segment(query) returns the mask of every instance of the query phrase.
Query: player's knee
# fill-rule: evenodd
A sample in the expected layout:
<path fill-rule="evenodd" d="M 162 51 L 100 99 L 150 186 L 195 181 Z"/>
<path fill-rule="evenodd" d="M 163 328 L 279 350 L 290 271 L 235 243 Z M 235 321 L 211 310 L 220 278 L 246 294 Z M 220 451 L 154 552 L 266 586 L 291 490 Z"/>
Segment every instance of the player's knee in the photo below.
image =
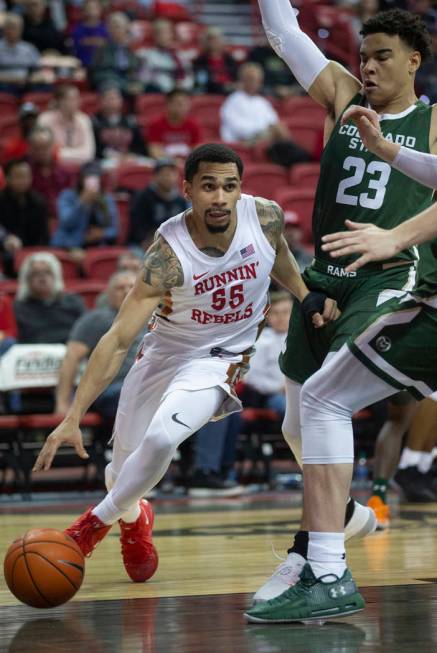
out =
<path fill-rule="evenodd" d="M 158 460 L 162 461 L 173 456 L 176 448 L 174 443 L 166 432 L 158 431 L 152 431 L 148 433 L 141 446 L 148 459 Z"/>
<path fill-rule="evenodd" d="M 321 418 L 325 420 L 345 419 L 344 418 L 350 419 L 352 416 L 352 409 L 341 401 L 341 397 L 338 396 L 329 389 L 327 392 L 322 389 L 326 388 L 325 378 L 322 383 L 318 376 L 324 372 L 322 370 L 308 379 L 303 385 L 301 393 L 301 417 L 302 423 L 308 424 L 310 422 Z"/>

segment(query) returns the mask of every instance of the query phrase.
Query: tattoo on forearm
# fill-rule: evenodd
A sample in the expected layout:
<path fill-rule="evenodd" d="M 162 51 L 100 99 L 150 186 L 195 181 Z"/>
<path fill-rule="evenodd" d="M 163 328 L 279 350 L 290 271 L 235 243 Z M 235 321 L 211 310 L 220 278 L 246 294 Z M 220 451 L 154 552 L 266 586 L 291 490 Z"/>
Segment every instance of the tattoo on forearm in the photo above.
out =
<path fill-rule="evenodd" d="M 256 198 L 256 204 L 257 212 L 263 232 L 271 245 L 274 249 L 278 248 L 280 237 L 283 231 L 284 219 L 284 214 L 282 210 L 276 202 L 262 198 Z"/>
<path fill-rule="evenodd" d="M 145 254 L 143 265 L 144 265 L 143 278 L 144 282 L 154 287 L 168 289 L 183 286 L 183 271 L 179 260 L 172 249 L 162 237 L 158 237 L 150 247 Z"/>

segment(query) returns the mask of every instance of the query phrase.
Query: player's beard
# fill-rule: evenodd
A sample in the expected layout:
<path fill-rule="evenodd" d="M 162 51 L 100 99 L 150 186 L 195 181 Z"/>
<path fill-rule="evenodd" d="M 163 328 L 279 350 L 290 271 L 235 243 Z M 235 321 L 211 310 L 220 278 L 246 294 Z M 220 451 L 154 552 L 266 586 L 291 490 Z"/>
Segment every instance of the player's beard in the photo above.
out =
<path fill-rule="evenodd" d="M 230 223 L 230 220 L 228 223 L 221 225 L 212 225 L 207 222 L 206 223 L 206 227 L 209 232 L 215 234 L 219 233 L 223 233 L 227 231 L 229 227 Z"/>

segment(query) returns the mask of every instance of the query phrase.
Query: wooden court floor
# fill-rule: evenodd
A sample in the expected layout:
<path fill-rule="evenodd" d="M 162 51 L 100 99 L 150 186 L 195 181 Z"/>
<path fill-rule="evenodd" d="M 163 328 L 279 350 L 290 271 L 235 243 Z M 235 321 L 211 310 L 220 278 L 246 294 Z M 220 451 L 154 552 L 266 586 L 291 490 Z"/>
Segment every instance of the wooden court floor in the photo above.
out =
<path fill-rule="evenodd" d="M 376 533 L 363 540 L 349 543 L 347 548 L 349 564 L 367 602 L 366 610 L 353 616 L 321 625 L 247 625 L 242 615 L 252 595 L 279 562 L 272 553 L 272 546 L 282 555 L 289 544 L 289 534 L 298 526 L 298 495 L 278 494 L 210 502 L 155 502 L 155 539 L 160 555 L 160 566 L 155 576 L 145 584 L 132 584 L 125 574 L 119 551 L 117 524 L 87 563 L 86 575 L 82 588 L 73 600 L 64 606 L 48 610 L 38 610 L 21 605 L 9 592 L 2 577 L 0 589 L 0 653 L 234 653 L 291 653 L 426 652 L 437 651 L 437 504 L 396 506 L 393 526 L 389 531 Z M 35 507 L 8 509 L 0 506 L 0 548 L 3 555 L 8 545 L 16 536 L 33 527 L 65 528 L 83 506 L 69 513 Z"/>

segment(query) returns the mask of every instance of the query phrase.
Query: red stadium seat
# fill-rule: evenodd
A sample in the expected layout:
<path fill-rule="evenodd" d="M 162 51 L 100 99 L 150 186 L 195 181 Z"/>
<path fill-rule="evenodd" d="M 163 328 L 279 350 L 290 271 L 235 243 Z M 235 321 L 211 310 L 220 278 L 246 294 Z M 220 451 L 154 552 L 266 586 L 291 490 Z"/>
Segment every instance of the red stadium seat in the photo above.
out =
<path fill-rule="evenodd" d="M 114 188 L 129 191 L 140 190 L 146 187 L 150 182 L 153 173 L 153 169 L 149 167 L 143 166 L 134 163 L 132 164 L 122 164 L 114 171 L 113 180 Z"/>
<path fill-rule="evenodd" d="M 116 268 L 117 260 L 120 255 L 128 251 L 127 248 L 121 247 L 103 247 L 101 248 L 92 248 L 86 251 L 83 267 L 86 275 L 88 279 L 107 281 Z"/>
<path fill-rule="evenodd" d="M 192 104 L 192 115 L 203 125 L 207 125 L 219 123 L 220 119 L 220 110 L 225 98 L 221 95 L 208 94 L 193 97 Z"/>
<path fill-rule="evenodd" d="M 270 163 L 249 164 L 244 171 L 242 192 L 255 195 L 272 197 L 277 189 L 288 184 L 288 177 L 287 172 L 283 167 Z"/>
<path fill-rule="evenodd" d="M 150 119 L 155 117 L 163 112 L 165 107 L 165 96 L 162 94 L 144 94 L 137 97 L 136 101 L 135 110 L 137 117 L 150 121 Z"/>
<path fill-rule="evenodd" d="M 106 283 L 105 281 L 89 279 L 80 279 L 78 280 L 70 280 L 66 285 L 66 292 L 72 293 L 80 295 L 84 301 L 88 309 L 91 309 L 95 307 L 95 299 L 106 289 Z"/>
<path fill-rule="evenodd" d="M 64 280 L 71 279 L 76 279 L 79 275 L 79 271 L 77 263 L 72 258 L 68 251 L 62 249 L 46 247 L 47 246 L 34 246 L 32 247 L 24 247 L 15 254 L 14 261 L 15 270 L 18 271 L 25 258 L 30 255 L 40 252 L 48 252 L 56 256 L 62 265 Z"/>
<path fill-rule="evenodd" d="M 314 154 L 317 150 L 320 140 L 320 135 L 323 131 L 323 125 L 314 125 L 312 119 L 306 120 L 302 119 L 298 121 L 292 118 L 285 120 L 285 122 L 290 132 L 292 138 L 295 143 L 305 149 L 311 154 Z"/>
<path fill-rule="evenodd" d="M 17 115 L 4 115 L 1 111 L 1 105 L 0 107 L 0 139 L 6 141 L 10 139 L 20 137 L 21 132 L 20 127 L 18 120 Z"/>
<path fill-rule="evenodd" d="M 115 196 L 115 200 L 117 205 L 119 221 L 119 227 L 117 241 L 117 245 L 122 246 L 126 244 L 129 236 L 130 230 L 130 198 L 128 194 L 119 194 Z"/>
<path fill-rule="evenodd" d="M 299 217 L 303 231 L 303 239 L 306 244 L 312 242 L 312 217 L 314 201 L 314 189 L 308 188 L 297 189 L 286 187 L 277 190 L 274 196 L 275 201 L 280 205 L 284 212 L 291 211 L 297 213 Z"/>
<path fill-rule="evenodd" d="M 18 110 L 17 100 L 15 96 L 7 93 L 0 92 L 0 115 L 3 117 L 8 116 L 12 116 L 17 118 L 17 114 Z"/>
<path fill-rule="evenodd" d="M 22 99 L 22 103 L 26 102 L 30 102 L 34 104 L 42 111 L 47 110 L 50 103 L 53 99 L 53 94 L 49 92 L 36 92 L 29 92 L 23 95 Z"/>
<path fill-rule="evenodd" d="M 81 111 L 89 115 L 92 115 L 97 112 L 98 108 L 99 101 L 98 94 L 90 91 L 88 92 L 81 92 L 80 97 L 80 107 Z"/>
<path fill-rule="evenodd" d="M 318 126 L 323 127 L 326 114 L 326 109 L 317 103 L 312 98 L 304 96 L 306 97 L 292 97 L 285 100 L 280 104 L 279 112 L 281 117 L 291 125 L 293 120 L 297 122 L 306 121 Z"/>
<path fill-rule="evenodd" d="M 290 175 L 289 177 L 291 185 L 299 188 L 306 187 L 316 188 L 320 174 L 320 163 L 301 163 L 293 166 L 290 170 Z"/>

